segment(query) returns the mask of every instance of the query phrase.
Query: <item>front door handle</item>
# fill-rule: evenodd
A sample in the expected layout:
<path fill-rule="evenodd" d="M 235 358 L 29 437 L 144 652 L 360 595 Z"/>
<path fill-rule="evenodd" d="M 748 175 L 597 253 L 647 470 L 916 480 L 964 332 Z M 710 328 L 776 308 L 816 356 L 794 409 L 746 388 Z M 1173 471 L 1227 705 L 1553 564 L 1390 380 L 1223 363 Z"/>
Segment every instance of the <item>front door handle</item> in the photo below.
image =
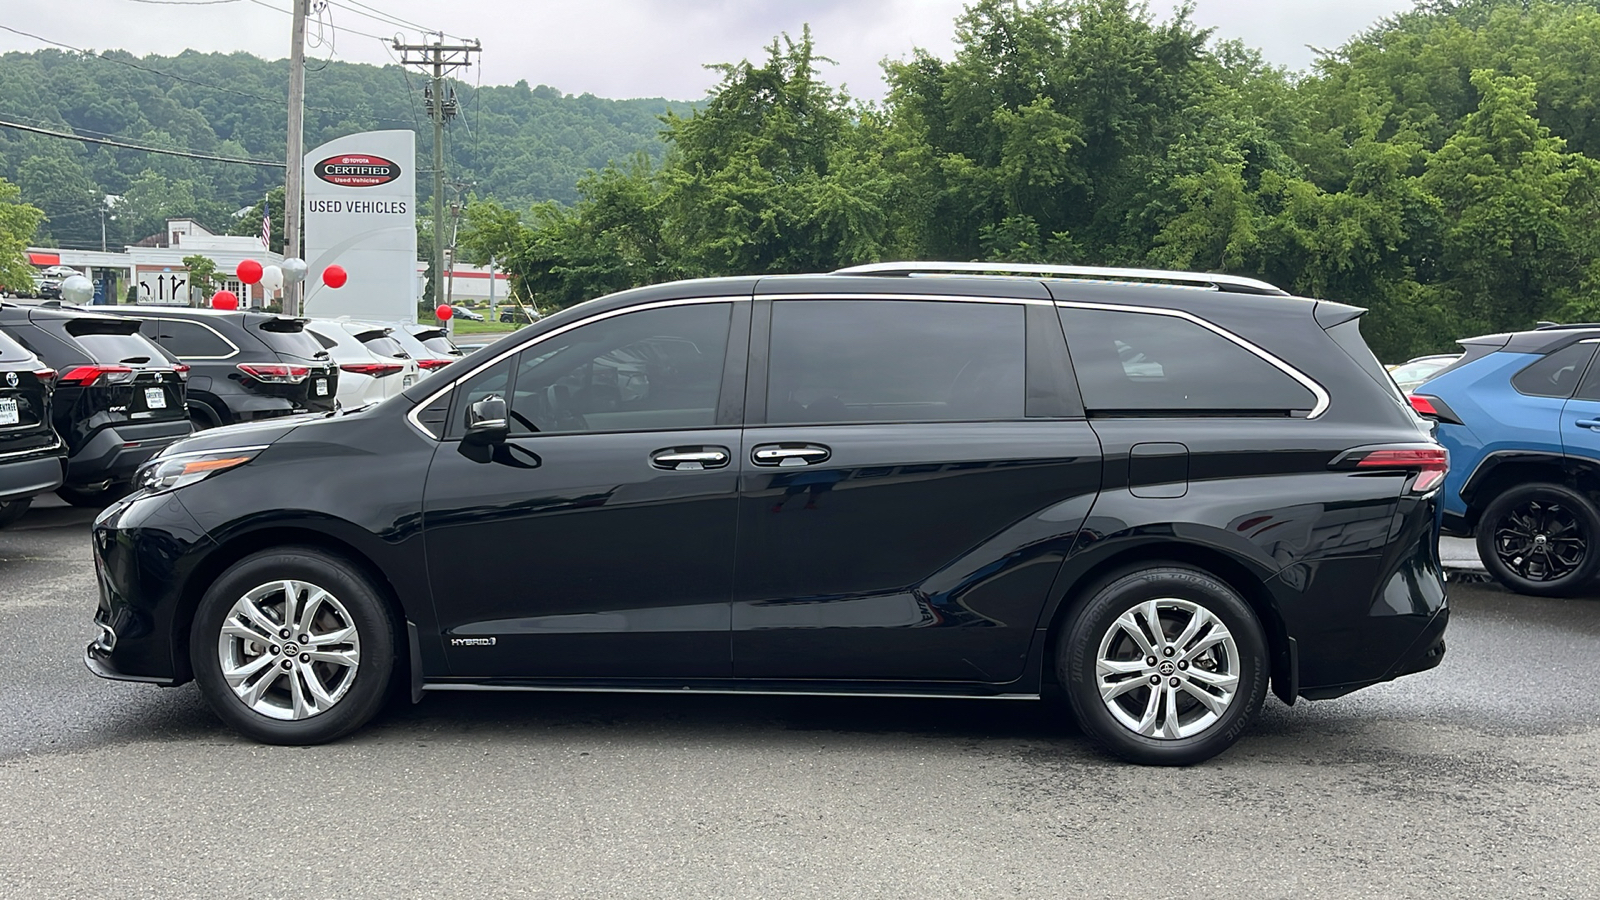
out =
<path fill-rule="evenodd" d="M 802 443 L 761 444 L 753 449 L 752 460 L 755 465 L 762 466 L 793 467 L 818 464 L 829 459 L 831 455 L 830 449 L 821 445 Z"/>
<path fill-rule="evenodd" d="M 1589 419 L 1585 420 L 1578 420 L 1574 423 L 1579 427 L 1590 429 L 1595 429 L 1600 428 L 1600 419 Z"/>
<path fill-rule="evenodd" d="M 690 471 L 726 467 L 731 459 L 731 453 L 727 448 L 711 446 L 709 447 L 678 447 L 659 450 L 651 454 L 651 464 L 657 468 L 681 471 Z"/>

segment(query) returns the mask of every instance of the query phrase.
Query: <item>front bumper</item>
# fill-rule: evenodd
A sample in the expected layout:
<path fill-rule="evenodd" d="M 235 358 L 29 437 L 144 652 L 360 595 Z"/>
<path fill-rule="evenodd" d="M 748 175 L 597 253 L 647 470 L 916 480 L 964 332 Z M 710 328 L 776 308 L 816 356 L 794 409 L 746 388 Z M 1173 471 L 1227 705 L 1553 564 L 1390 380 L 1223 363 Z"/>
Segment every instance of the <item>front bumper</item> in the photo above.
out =
<path fill-rule="evenodd" d="M 187 633 L 176 624 L 184 602 L 183 589 L 203 553 L 212 546 L 210 539 L 173 493 L 152 495 L 137 494 L 113 504 L 96 519 L 91 538 L 99 598 L 93 618 L 99 635 L 85 649 L 85 663 L 92 673 L 104 678 L 170 685 L 184 683 L 190 676 L 187 654 Z"/>
<path fill-rule="evenodd" d="M 138 468 L 170 444 L 191 434 L 194 428 L 186 418 L 173 421 L 109 427 L 97 433 L 69 459 L 65 481 L 72 485 L 96 484 L 103 482 L 124 482 L 130 480 Z"/>

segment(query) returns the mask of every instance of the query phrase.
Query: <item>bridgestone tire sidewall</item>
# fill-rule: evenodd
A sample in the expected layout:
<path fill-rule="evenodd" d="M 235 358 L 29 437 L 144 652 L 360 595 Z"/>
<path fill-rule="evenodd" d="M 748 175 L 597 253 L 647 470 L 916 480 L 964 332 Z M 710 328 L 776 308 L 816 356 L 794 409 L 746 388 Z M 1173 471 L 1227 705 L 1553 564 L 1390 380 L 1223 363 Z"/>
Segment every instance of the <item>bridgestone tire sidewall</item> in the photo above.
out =
<path fill-rule="evenodd" d="M 1532 596 L 1563 597 L 1579 593 L 1591 586 L 1600 567 L 1600 513 L 1588 496 L 1562 485 L 1551 483 L 1531 483 L 1509 489 L 1498 496 L 1486 507 L 1477 528 L 1476 545 L 1485 568 L 1499 583 L 1511 591 Z M 1499 521 L 1510 508 L 1528 500 L 1541 498 L 1559 503 L 1572 509 L 1580 520 L 1589 544 L 1584 560 L 1573 574 L 1554 582 L 1535 582 L 1522 578 L 1503 564 L 1495 551 L 1493 534 Z"/>
<path fill-rule="evenodd" d="M 225 723 L 252 739 L 268 744 L 307 745 L 332 741 L 364 725 L 382 708 L 395 662 L 395 625 L 386 605 L 361 572 L 346 560 L 309 548 L 285 548 L 255 554 L 233 565 L 209 587 L 199 604 L 191 630 L 190 654 L 196 680 L 209 706 Z M 328 711 L 300 721 L 275 720 L 251 710 L 236 696 L 223 677 L 217 647 L 221 624 L 234 603 L 247 592 L 265 583 L 284 579 L 303 580 L 328 590 L 346 607 L 357 628 L 360 642 L 360 660 L 355 679 L 348 692 Z"/>
<path fill-rule="evenodd" d="M 1133 762 L 1152 765 L 1188 765 L 1208 760 L 1230 747 L 1253 722 L 1265 697 L 1269 675 L 1266 642 L 1258 618 L 1238 594 L 1214 576 L 1194 568 L 1164 565 L 1117 573 L 1094 590 L 1061 635 L 1056 654 L 1057 670 L 1080 726 L 1108 752 Z M 1220 720 L 1202 734 L 1175 740 L 1151 738 L 1131 732 L 1114 718 L 1100 697 L 1095 673 L 1100 641 L 1119 615 L 1140 601 L 1171 597 L 1198 603 L 1220 619 L 1233 635 L 1240 657 L 1240 680 L 1235 698 Z"/>

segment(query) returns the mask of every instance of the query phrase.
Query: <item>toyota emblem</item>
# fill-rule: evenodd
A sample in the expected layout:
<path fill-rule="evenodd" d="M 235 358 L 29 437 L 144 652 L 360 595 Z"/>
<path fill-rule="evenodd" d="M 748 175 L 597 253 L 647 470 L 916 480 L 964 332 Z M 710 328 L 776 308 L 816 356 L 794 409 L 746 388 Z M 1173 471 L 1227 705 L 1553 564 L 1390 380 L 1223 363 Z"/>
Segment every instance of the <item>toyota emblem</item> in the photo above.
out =
<path fill-rule="evenodd" d="M 19 381 L 18 375 L 14 372 L 6 372 L 6 382 L 8 386 L 15 387 L 18 385 Z"/>

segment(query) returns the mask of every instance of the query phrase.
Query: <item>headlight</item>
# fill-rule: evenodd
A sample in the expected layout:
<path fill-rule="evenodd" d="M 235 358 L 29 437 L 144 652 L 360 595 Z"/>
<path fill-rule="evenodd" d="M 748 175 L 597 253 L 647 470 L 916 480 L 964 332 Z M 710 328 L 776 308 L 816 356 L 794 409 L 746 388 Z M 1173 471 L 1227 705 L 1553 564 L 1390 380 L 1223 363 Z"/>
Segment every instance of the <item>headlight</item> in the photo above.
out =
<path fill-rule="evenodd" d="M 159 456 L 142 466 L 135 475 L 133 482 L 135 489 L 154 493 L 183 487 L 224 471 L 243 465 L 257 456 L 266 447 L 256 446 L 181 453 L 168 456 Z"/>

